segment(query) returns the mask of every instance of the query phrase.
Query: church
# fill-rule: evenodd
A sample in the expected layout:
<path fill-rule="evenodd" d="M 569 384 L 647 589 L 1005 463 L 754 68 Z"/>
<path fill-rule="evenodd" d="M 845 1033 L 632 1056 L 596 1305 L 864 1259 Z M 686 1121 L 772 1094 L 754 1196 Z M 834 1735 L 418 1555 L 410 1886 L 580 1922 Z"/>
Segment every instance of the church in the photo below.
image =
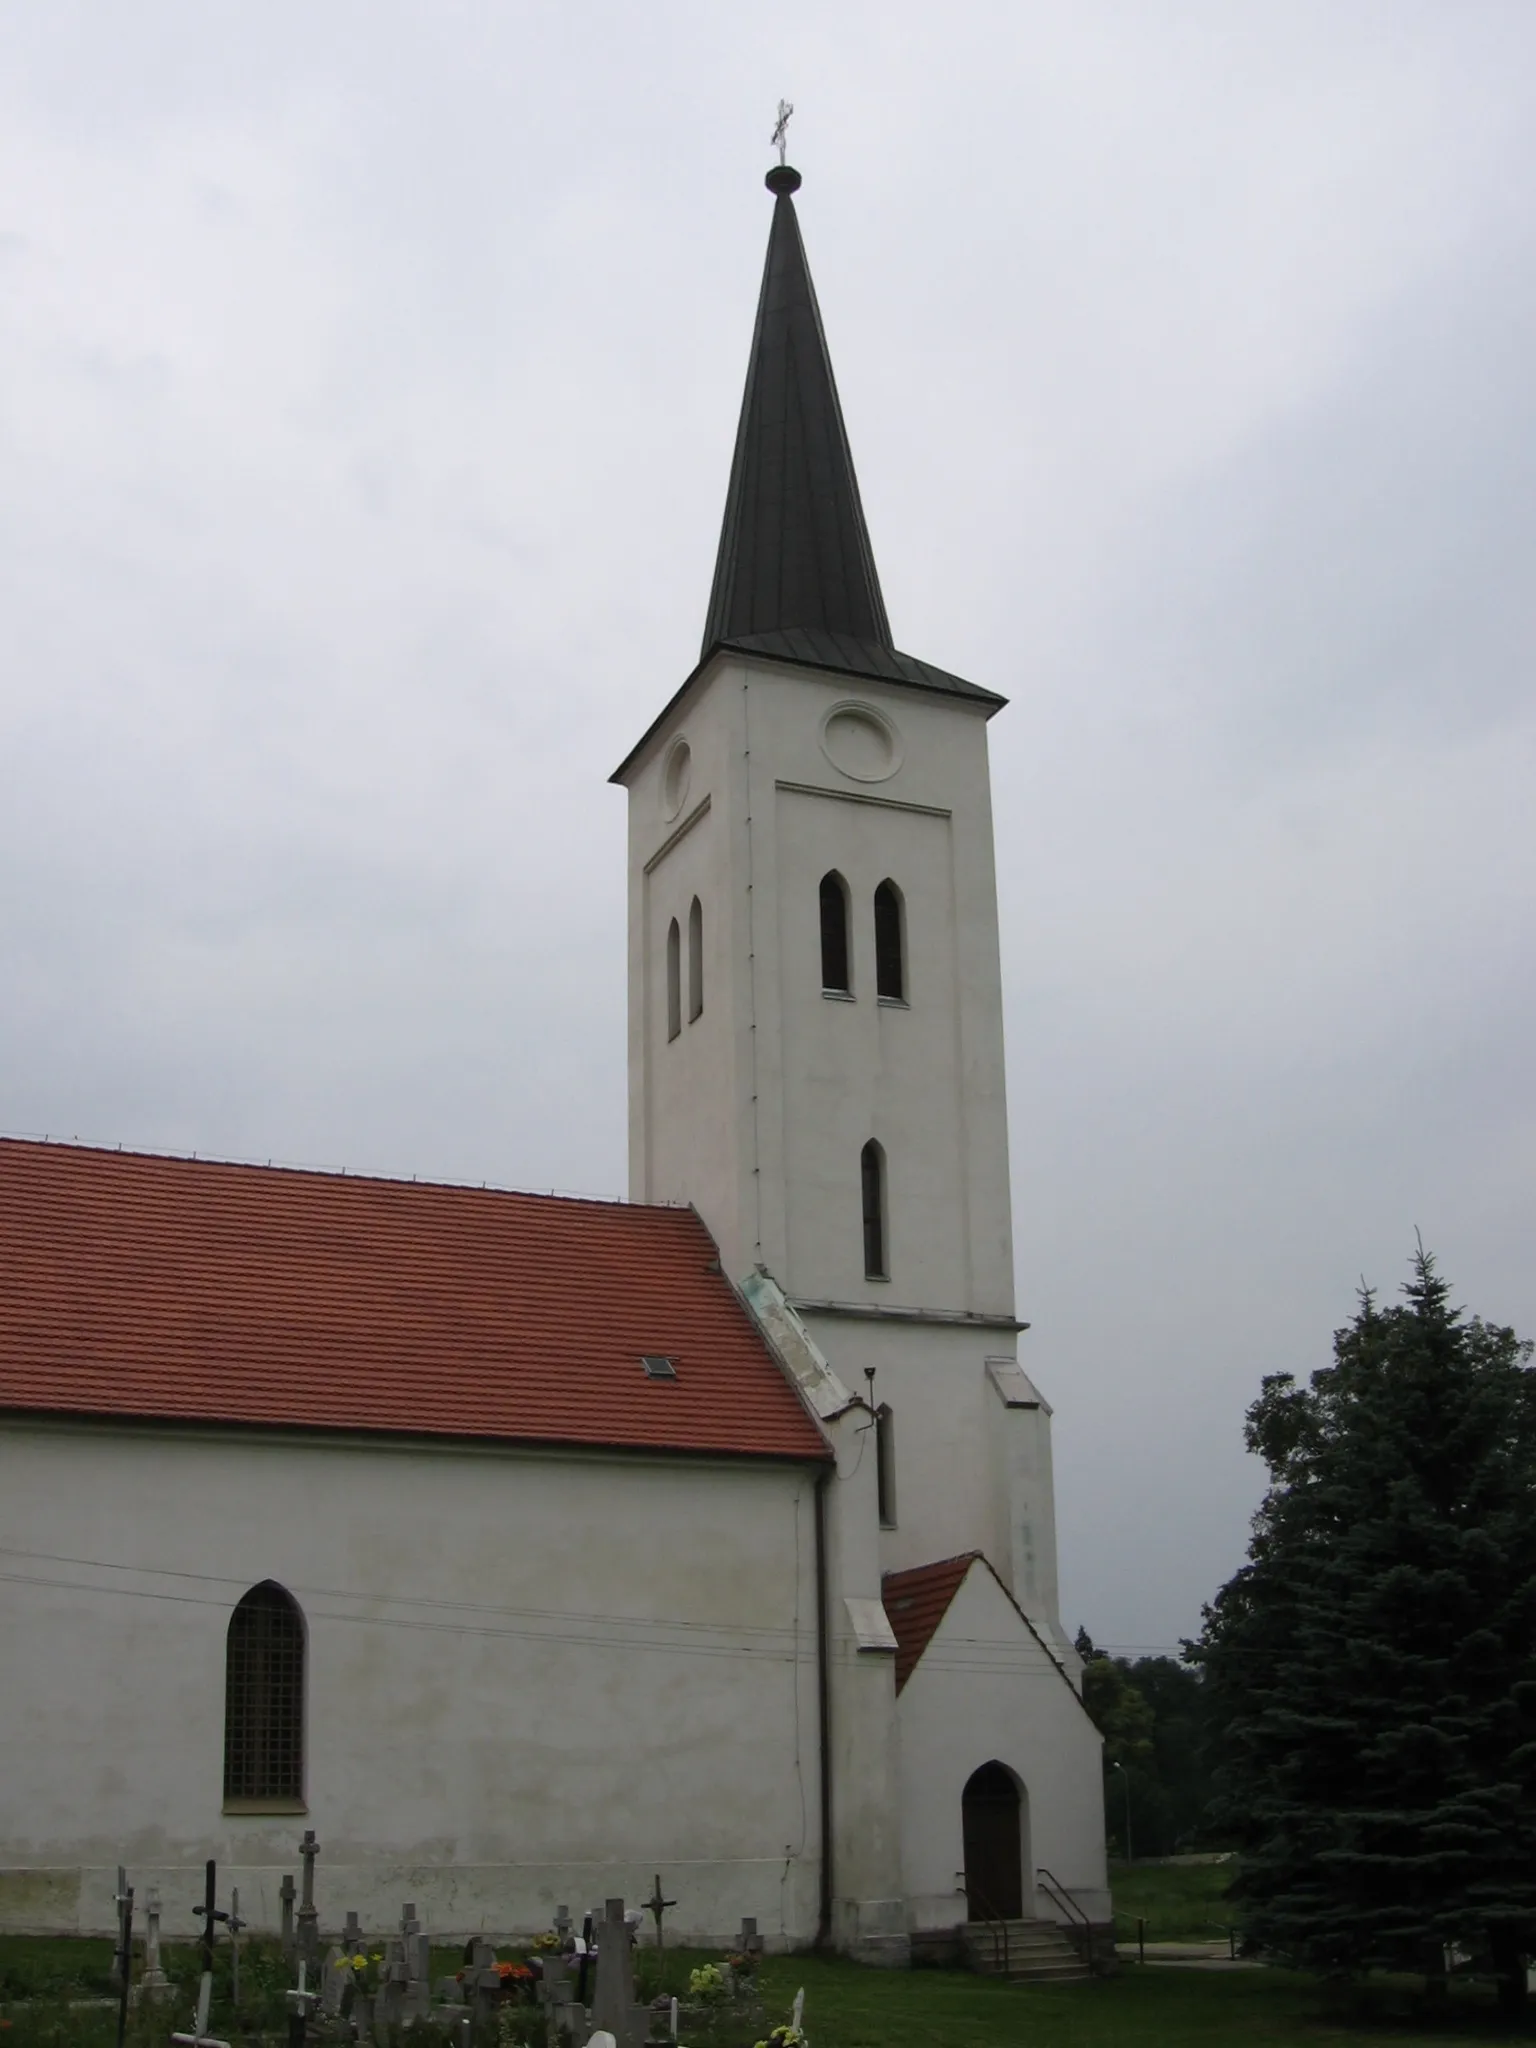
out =
<path fill-rule="evenodd" d="M 630 1199 L 601 1202 L 3 1140 L 0 1150 L 0 1929 L 107 1931 L 117 1865 L 163 1894 L 167 1934 L 190 1934 L 209 1856 L 257 1928 L 275 1928 L 302 1831 L 313 1830 L 321 1928 L 390 1926 L 410 1899 L 435 1935 L 530 1933 L 619 1893 L 637 1904 L 661 1874 L 669 1939 L 718 1945 L 752 1915 L 771 1948 L 817 1944 L 893 1966 L 979 1922 L 1108 1922 L 1100 1749 L 1058 1606 L 1049 1406 L 1018 1357 L 987 725 L 1003 698 L 894 647 L 796 211 L 797 171 L 772 169 L 769 244 L 700 659 L 612 775 L 628 799 Z"/>

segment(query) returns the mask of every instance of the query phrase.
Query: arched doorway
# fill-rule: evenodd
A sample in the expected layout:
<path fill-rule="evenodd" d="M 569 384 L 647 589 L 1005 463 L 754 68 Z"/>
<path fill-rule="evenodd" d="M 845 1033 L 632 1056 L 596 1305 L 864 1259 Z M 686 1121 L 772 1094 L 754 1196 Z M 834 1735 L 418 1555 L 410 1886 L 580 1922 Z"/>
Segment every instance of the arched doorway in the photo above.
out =
<path fill-rule="evenodd" d="M 962 1815 L 965 1880 L 969 1914 L 972 1919 L 1017 1919 L 1024 1915 L 1022 1799 L 1014 1774 L 996 1760 L 980 1767 L 966 1783 L 962 1797 Z"/>

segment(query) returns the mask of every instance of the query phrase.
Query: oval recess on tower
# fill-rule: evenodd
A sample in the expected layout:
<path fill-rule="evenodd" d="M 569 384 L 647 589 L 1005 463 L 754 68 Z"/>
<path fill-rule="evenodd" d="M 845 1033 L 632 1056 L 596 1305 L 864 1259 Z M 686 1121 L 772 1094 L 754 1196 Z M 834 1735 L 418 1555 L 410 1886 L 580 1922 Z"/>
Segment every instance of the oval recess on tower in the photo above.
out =
<path fill-rule="evenodd" d="M 666 819 L 671 820 L 679 814 L 687 797 L 691 779 L 692 752 L 686 739 L 679 737 L 674 742 L 666 758 L 662 774 L 661 789 L 662 809 Z"/>
<path fill-rule="evenodd" d="M 842 775 L 859 782 L 881 782 L 893 776 L 902 765 L 903 752 L 899 731 L 886 713 L 865 701 L 847 700 L 831 707 L 822 721 L 820 744 L 827 761 Z"/>

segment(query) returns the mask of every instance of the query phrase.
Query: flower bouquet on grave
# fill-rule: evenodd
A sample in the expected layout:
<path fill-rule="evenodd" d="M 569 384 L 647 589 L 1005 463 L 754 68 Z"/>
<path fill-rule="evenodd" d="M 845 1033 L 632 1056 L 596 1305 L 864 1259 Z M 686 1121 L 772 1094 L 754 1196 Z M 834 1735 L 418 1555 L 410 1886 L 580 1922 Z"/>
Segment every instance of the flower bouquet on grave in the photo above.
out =
<path fill-rule="evenodd" d="M 775 2027 L 765 2040 L 755 2044 L 755 2048 L 809 2048 L 806 2035 L 794 2020 Z"/>
<path fill-rule="evenodd" d="M 739 1979 L 754 1977 L 758 1965 L 758 1956 L 752 1953 L 743 1953 L 731 1952 L 725 1960 L 734 1976 Z"/>
<path fill-rule="evenodd" d="M 538 1955 L 558 1953 L 563 1948 L 562 1938 L 556 1930 L 548 1929 L 535 1936 L 531 1944 L 532 1950 Z"/>
<path fill-rule="evenodd" d="M 728 1974 L 715 1964 L 706 1964 L 691 1970 L 688 1987 L 690 2000 L 707 2007 L 719 2005 L 729 1998 L 732 1988 Z"/>
<path fill-rule="evenodd" d="M 496 1967 L 501 1980 L 503 2002 L 530 2003 L 536 2000 L 538 1979 L 535 1971 L 527 1962 L 513 1961 L 498 1961 Z"/>

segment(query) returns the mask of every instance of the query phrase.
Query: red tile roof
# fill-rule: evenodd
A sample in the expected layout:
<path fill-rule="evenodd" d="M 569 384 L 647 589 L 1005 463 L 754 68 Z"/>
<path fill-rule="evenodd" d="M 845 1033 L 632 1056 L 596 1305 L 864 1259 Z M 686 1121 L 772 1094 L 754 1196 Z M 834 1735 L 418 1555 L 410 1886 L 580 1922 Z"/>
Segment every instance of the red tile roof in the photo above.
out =
<path fill-rule="evenodd" d="M 899 1694 L 926 1649 L 972 1565 L 983 1556 L 977 1551 L 883 1576 L 882 1601 L 897 1640 L 895 1667 L 896 1689 Z"/>
<path fill-rule="evenodd" d="M 709 1234 L 693 1211 L 185 1160 L 0 1139 L 0 1410 L 824 1459 L 826 1443 L 724 1277 Z M 640 1361 L 649 1352 L 673 1357 L 677 1379 L 648 1379 Z"/>

